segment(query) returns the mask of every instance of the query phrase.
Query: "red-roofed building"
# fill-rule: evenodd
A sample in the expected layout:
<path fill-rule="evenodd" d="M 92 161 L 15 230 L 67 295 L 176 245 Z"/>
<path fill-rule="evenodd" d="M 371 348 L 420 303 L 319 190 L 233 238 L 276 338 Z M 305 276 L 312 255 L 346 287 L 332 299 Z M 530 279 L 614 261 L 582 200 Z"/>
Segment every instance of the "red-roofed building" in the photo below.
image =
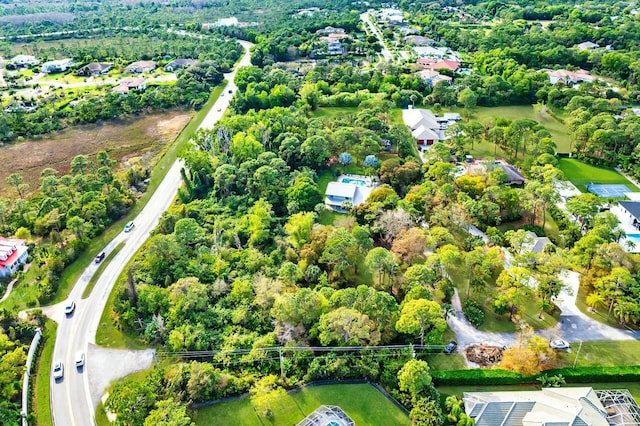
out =
<path fill-rule="evenodd" d="M 460 67 L 460 62 L 449 60 L 417 59 L 417 63 L 422 66 L 426 69 L 436 70 L 443 69 L 447 69 L 455 73 Z"/>
<path fill-rule="evenodd" d="M 11 276 L 18 270 L 21 265 L 26 263 L 28 255 L 28 248 L 24 240 L 14 239 L 8 239 L 0 236 L 0 278 Z"/>

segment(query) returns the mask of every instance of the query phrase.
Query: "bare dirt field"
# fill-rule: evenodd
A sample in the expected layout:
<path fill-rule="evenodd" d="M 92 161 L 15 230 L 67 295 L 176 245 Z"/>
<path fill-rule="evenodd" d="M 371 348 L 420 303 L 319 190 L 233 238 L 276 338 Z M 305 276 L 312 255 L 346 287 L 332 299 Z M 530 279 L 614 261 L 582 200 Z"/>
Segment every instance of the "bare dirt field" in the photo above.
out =
<path fill-rule="evenodd" d="M 115 120 L 92 125 L 76 126 L 35 139 L 31 139 L 6 145 L 0 147 L 0 194 L 13 197 L 15 188 L 6 185 L 6 177 L 13 173 L 19 173 L 23 175 L 25 183 L 29 184 L 29 192 L 35 191 L 39 186 L 39 175 L 44 168 L 49 167 L 56 169 L 62 174 L 68 173 L 71 159 L 77 155 L 84 154 L 93 157 L 99 150 L 106 150 L 110 156 L 121 164 L 131 158 L 140 156 L 149 159 L 163 150 L 167 143 L 172 143 L 191 118 L 192 112 L 181 110 L 172 110 L 167 112 L 148 114 L 121 120 Z"/>

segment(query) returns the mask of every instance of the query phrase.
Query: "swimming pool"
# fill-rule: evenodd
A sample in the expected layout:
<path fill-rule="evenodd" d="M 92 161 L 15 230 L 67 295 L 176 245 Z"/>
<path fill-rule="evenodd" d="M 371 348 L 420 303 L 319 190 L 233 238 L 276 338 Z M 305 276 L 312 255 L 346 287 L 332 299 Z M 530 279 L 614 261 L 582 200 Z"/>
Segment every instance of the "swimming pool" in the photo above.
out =
<path fill-rule="evenodd" d="M 640 251 L 640 234 L 627 234 L 626 237 L 627 241 L 632 241 L 635 245 L 635 247 L 631 250 L 629 251 L 636 252 Z"/>
<path fill-rule="evenodd" d="M 359 179 L 347 178 L 343 178 L 341 181 L 342 183 L 353 184 L 360 186 L 366 186 L 367 184 L 367 182 L 363 180 Z"/>

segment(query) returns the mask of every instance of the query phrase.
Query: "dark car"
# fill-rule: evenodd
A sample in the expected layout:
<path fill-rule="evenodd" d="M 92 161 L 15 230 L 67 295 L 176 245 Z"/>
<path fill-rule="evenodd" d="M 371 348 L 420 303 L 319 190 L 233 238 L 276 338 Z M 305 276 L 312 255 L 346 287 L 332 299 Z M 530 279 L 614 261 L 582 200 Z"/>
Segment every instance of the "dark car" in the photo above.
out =
<path fill-rule="evenodd" d="M 444 353 L 447 354 L 451 354 L 456 351 L 458 345 L 457 344 L 455 341 L 451 341 L 445 346 L 444 351 Z"/>

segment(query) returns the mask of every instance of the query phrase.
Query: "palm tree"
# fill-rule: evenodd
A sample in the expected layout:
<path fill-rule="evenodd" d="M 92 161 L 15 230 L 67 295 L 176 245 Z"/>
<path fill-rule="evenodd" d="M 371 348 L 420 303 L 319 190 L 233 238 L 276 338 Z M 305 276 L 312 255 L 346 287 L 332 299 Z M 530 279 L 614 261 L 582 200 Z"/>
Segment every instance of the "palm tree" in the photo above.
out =
<path fill-rule="evenodd" d="M 602 293 L 593 291 L 595 292 L 590 293 L 586 298 L 586 304 L 591 307 L 595 309 L 596 308 L 602 308 L 606 307 L 607 303 L 606 299 Z"/>

